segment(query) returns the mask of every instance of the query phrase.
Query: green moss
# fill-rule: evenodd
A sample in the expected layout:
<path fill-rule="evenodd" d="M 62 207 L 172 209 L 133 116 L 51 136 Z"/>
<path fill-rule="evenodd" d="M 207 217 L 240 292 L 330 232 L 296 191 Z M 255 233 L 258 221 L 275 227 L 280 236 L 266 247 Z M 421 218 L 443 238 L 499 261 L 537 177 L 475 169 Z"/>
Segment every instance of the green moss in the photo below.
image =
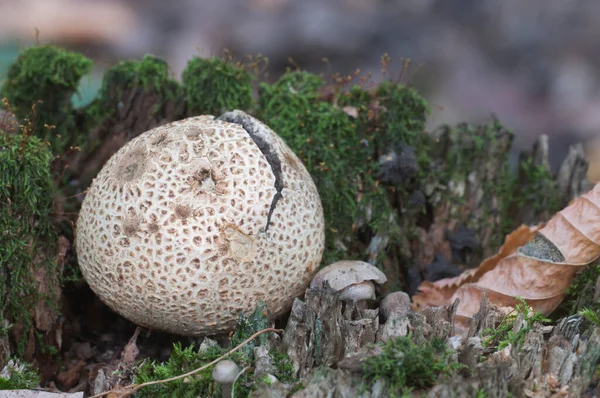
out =
<path fill-rule="evenodd" d="M 268 353 L 272 360 L 276 370 L 273 375 L 282 383 L 294 383 L 299 380 L 294 376 L 295 372 L 293 364 L 291 360 L 287 354 L 280 352 L 276 350 L 272 350 Z"/>
<path fill-rule="evenodd" d="M 234 348 L 258 331 L 269 327 L 268 316 L 264 303 L 259 303 L 254 312 L 247 317 L 240 316 L 238 323 L 229 343 L 228 349 L 215 345 L 209 346 L 201 351 L 194 348 L 194 344 L 184 348 L 179 344 L 175 344 L 170 358 L 167 362 L 161 363 L 146 361 L 139 366 L 135 373 L 135 382 L 140 383 L 171 378 L 201 367 L 225 354 L 228 350 Z M 212 366 L 185 380 L 179 380 L 163 384 L 154 385 L 140 390 L 140 397 L 207 397 L 220 396 L 220 386 L 214 382 L 211 375 L 213 367 Z M 236 363 L 240 369 L 248 368 L 239 378 L 235 386 L 235 396 L 245 397 L 264 380 L 255 378 L 252 369 L 255 363 L 253 348 L 267 343 L 267 336 L 263 334 L 228 357 Z M 277 379 L 284 383 L 295 382 L 293 366 L 287 355 L 273 349 L 268 352 L 272 359 L 275 370 L 273 374 Z"/>
<path fill-rule="evenodd" d="M 488 396 L 488 395 L 485 389 L 478 389 L 476 393 L 475 398 L 487 398 Z"/>
<path fill-rule="evenodd" d="M 600 263 L 596 263 L 584 267 L 576 276 L 567 290 L 565 299 L 555 312 L 557 316 L 569 316 L 577 313 L 583 309 L 586 308 L 600 314 L 600 303 L 593 301 L 594 294 L 597 282 L 600 277 Z"/>
<path fill-rule="evenodd" d="M 0 131 L 0 275 L 0 317 L 3 313 L 11 323 L 23 324 L 25 336 L 31 327 L 31 313 L 37 302 L 46 299 L 36 288 L 35 273 L 38 268 L 45 268 L 45 274 L 52 278 L 56 274 L 55 252 L 57 237 L 53 225 L 53 195 L 55 191 L 50 169 L 50 165 L 53 158 L 47 145 L 36 137 L 9 135 Z M 26 339 L 22 339 L 19 343 L 17 353 L 22 354 Z"/>
<path fill-rule="evenodd" d="M 384 151 L 404 145 L 408 144 L 420 149 L 421 144 L 425 135 L 425 125 L 426 117 L 430 112 L 430 108 L 426 100 L 413 88 L 391 81 L 383 81 L 375 91 L 375 96 L 380 102 L 380 106 L 382 111 L 379 122 L 385 134 L 377 139 L 379 149 Z"/>
<path fill-rule="evenodd" d="M 168 101 L 181 102 L 183 95 L 183 89 L 179 83 L 170 77 L 168 64 L 162 59 L 151 55 L 146 55 L 140 60 L 129 60 L 120 62 L 110 68 L 105 72 L 101 88 L 97 97 L 86 110 L 89 125 L 94 125 L 105 119 L 110 119 L 121 109 L 125 106 L 123 99 L 127 91 L 139 89 L 142 93 L 155 99 L 155 105 L 151 114 L 144 117 L 152 117 L 164 110 L 164 106 Z"/>
<path fill-rule="evenodd" d="M 240 314 L 236 327 L 230 341 L 230 346 L 234 347 L 240 344 L 257 332 L 269 327 L 268 311 L 266 305 L 260 300 L 254 311 L 247 318 Z M 252 357 L 254 347 L 266 344 L 267 338 L 266 334 L 262 334 L 256 339 L 245 345 L 242 350 L 248 357 Z"/>
<path fill-rule="evenodd" d="M 150 361 L 146 361 L 137 369 L 134 380 L 138 384 L 150 381 L 162 380 L 183 374 L 201 367 L 223 355 L 227 351 L 217 346 L 209 347 L 202 351 L 195 349 L 193 345 L 183 348 L 180 343 L 176 343 L 168 361 L 163 363 L 158 363 Z M 157 384 L 145 387 L 136 392 L 136 396 L 143 397 L 169 398 L 174 397 L 209 397 L 220 396 L 220 386 L 212 380 L 212 366 L 186 379 L 180 379 L 166 383 Z M 248 380 L 249 375 L 246 373 L 239 378 L 235 388 L 237 396 L 247 396 L 250 390 L 244 385 Z M 229 357 L 241 368 L 250 364 L 249 359 L 242 353 L 238 351 Z"/>
<path fill-rule="evenodd" d="M 585 307 L 579 311 L 578 314 L 596 326 L 600 326 L 600 311 L 591 309 L 592 308 Z"/>
<path fill-rule="evenodd" d="M 389 340 L 382 344 L 382 353 L 365 360 L 363 366 L 363 379 L 365 383 L 371 383 L 376 380 L 381 379 L 385 380 L 392 398 L 416 389 L 430 387 L 439 382 L 441 378 L 448 377 L 458 370 L 464 368 L 462 364 L 451 361 L 450 357 L 453 352 L 441 340 L 426 341 L 421 344 L 415 344 L 410 335 Z"/>
<path fill-rule="evenodd" d="M 547 323 L 551 321 L 544 317 L 541 313 L 533 311 L 531 307 L 527 304 L 525 300 L 520 297 L 516 297 L 517 303 L 514 313 L 506 316 L 498 326 L 494 329 L 489 328 L 482 331 L 482 344 L 485 346 L 495 346 L 499 352 L 509 345 L 519 347 L 524 341 L 526 336 L 533 328 L 534 324 L 539 323 Z M 514 323 L 518 315 L 523 315 L 524 325 L 516 331 L 514 330 Z"/>
<path fill-rule="evenodd" d="M 253 102 L 251 82 L 253 78 L 252 74 L 241 66 L 217 57 L 205 58 L 194 57 L 188 63 L 182 75 L 182 80 L 185 87 L 185 92 L 187 100 L 188 115 L 210 114 L 217 116 L 228 111 L 236 109 L 249 111 Z"/>
<path fill-rule="evenodd" d="M 362 257 L 363 253 L 354 251 L 352 244 L 358 226 L 367 224 L 377 233 L 387 228 L 392 229 L 396 227 L 394 211 L 391 207 L 387 197 L 387 188 L 379 185 L 377 178 L 378 162 L 377 145 L 370 142 L 377 139 L 366 116 L 369 112 L 367 103 L 361 105 L 359 118 L 355 119 L 333 104 L 321 99 L 322 80 L 319 76 L 305 72 L 288 72 L 274 84 L 261 83 L 260 88 L 258 116 L 279 134 L 301 159 L 315 181 L 323 203 L 326 225 L 326 248 L 322 263 L 329 263 L 343 258 Z M 356 89 L 353 96 L 343 98 L 348 104 L 371 98 L 369 94 Z"/>
<path fill-rule="evenodd" d="M 15 359 L 11 359 L 6 367 L 0 370 L 0 390 L 8 390 L 31 389 L 37 388 L 40 382 L 40 378 L 37 371 L 33 370 L 31 365 L 27 363 L 22 363 Z"/>
<path fill-rule="evenodd" d="M 72 95 L 77 92 L 81 78 L 90 72 L 92 67 L 92 61 L 80 54 L 61 49 L 53 46 L 36 46 L 24 50 L 8 70 L 7 77 L 0 91 L 0 96 L 8 99 L 11 104 L 11 109 L 20 120 L 29 118 L 35 135 L 50 142 L 54 152 L 61 155 L 69 145 L 76 145 L 76 138 L 79 134 L 73 112 Z"/>

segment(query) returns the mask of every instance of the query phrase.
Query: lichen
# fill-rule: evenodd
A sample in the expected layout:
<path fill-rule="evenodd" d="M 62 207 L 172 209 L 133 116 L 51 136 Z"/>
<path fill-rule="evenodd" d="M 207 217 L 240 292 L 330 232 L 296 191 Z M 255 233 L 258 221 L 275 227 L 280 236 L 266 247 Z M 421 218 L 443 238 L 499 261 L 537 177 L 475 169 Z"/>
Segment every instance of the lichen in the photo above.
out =
<path fill-rule="evenodd" d="M 10 66 L 5 80 L 0 90 L 0 97 L 7 97 L 11 105 L 11 109 L 21 121 L 28 117 L 33 127 L 33 133 L 38 137 L 50 143 L 54 153 L 61 154 L 71 145 L 76 145 L 80 135 L 73 110 L 72 96 L 77 92 L 81 78 L 90 72 L 92 67 L 92 61 L 80 54 L 51 46 L 35 46 L 24 50 L 15 62 Z"/>

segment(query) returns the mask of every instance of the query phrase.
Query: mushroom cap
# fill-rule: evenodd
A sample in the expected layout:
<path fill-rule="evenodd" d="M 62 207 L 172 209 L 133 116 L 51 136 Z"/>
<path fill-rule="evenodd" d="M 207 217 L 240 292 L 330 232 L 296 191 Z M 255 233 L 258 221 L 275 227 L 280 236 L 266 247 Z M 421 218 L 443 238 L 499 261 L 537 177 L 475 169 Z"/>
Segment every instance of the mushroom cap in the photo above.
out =
<path fill-rule="evenodd" d="M 303 164 L 278 135 L 261 122 L 240 111 L 234 111 L 216 119 L 212 116 L 197 116 L 157 127 L 134 138 L 110 158 L 92 183 L 83 202 L 77 223 L 76 246 L 80 268 L 91 289 L 113 310 L 139 325 L 176 334 L 195 336 L 225 332 L 234 328 L 240 314 L 249 315 L 262 300 L 273 316 L 277 317 L 289 310 L 295 297 L 302 295 L 319 266 L 324 248 L 324 223 L 322 206 L 315 184 Z"/>
<path fill-rule="evenodd" d="M 381 301 L 379 305 L 381 315 L 383 319 L 387 319 L 394 315 L 403 316 L 409 313 L 411 309 L 411 300 L 408 294 L 400 291 L 390 293 L 384 297 Z"/>
<path fill-rule="evenodd" d="M 364 300 L 371 300 L 375 299 L 375 289 L 374 285 L 372 281 L 366 281 L 361 283 L 349 286 L 342 291 L 339 296 L 339 299 L 343 301 L 349 301 L 356 302 Z"/>
<path fill-rule="evenodd" d="M 385 283 L 387 279 L 384 273 L 376 267 L 367 262 L 355 260 L 342 260 L 333 263 L 323 268 L 315 275 L 310 284 L 310 288 L 321 287 L 323 282 L 327 280 L 332 289 L 339 291 L 351 285 L 358 284 L 367 281 L 373 281 L 381 284 Z"/>
<path fill-rule="evenodd" d="M 226 359 L 218 362 L 214 367 L 212 373 L 212 377 L 217 383 L 226 384 L 230 384 L 234 382 L 236 378 L 240 371 L 239 367 L 231 360 Z"/>

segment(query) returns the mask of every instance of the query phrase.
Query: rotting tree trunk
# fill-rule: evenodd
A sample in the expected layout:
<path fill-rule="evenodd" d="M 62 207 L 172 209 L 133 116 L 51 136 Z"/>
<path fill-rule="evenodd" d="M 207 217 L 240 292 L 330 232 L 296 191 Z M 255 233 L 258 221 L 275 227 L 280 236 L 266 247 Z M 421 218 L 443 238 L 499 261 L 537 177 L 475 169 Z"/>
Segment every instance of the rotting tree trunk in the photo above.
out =
<path fill-rule="evenodd" d="M 420 396 L 437 397 L 472 397 L 482 390 L 491 398 L 532 396 L 536 397 L 557 396 L 581 397 L 588 388 L 597 363 L 600 361 L 600 328 L 587 323 L 578 315 L 562 319 L 554 326 L 535 324 L 527 333 L 521 345 L 507 347 L 499 352 L 483 346 L 482 332 L 503 317 L 486 299 L 482 300 L 479 312 L 475 315 L 470 332 L 458 341 L 452 334 L 452 324 L 457 303 L 447 307 L 429 308 L 419 313 L 409 312 L 389 318 L 385 323 L 378 325 L 378 309 L 356 312 L 356 308 L 342 303 L 335 292 L 328 288 L 307 290 L 305 303 L 297 300 L 284 334 L 283 345 L 304 383 L 304 388 L 290 396 L 297 398 L 326 396 L 341 397 L 387 397 L 390 393 L 383 378 L 367 387 L 362 384 L 363 360 L 383 354 L 380 347 L 371 345 L 383 339 L 411 335 L 415 342 L 437 338 L 458 348 L 454 358 L 469 368 L 449 378 L 441 378 L 436 385 L 428 389 L 414 391 Z M 287 392 L 283 385 L 276 383 L 270 386 L 263 386 L 252 395 L 259 397 L 285 397 Z M 522 327 L 523 317 L 516 317 L 512 330 L 517 331 Z M 347 327 L 356 321 L 367 326 L 368 334 L 364 328 Z M 347 341 L 361 341 L 360 345 L 348 345 Z M 377 326 L 379 339 L 372 333 Z M 351 313 L 356 314 L 353 321 L 347 315 Z"/>

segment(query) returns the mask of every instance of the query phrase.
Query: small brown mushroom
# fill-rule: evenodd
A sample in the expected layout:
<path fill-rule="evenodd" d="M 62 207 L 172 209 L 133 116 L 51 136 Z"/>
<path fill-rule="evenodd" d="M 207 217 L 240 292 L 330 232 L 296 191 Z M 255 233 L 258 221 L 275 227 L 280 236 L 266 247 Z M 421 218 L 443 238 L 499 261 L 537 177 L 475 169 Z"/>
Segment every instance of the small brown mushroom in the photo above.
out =
<path fill-rule="evenodd" d="M 354 302 L 360 307 L 366 306 L 366 300 L 371 300 L 375 298 L 375 286 L 373 282 L 383 285 L 387 280 L 386 275 L 376 267 L 366 262 L 353 260 L 341 260 L 325 267 L 318 272 L 312 280 L 310 284 L 311 288 L 320 288 L 326 280 L 333 290 L 340 292 L 339 298 L 343 301 Z"/>

